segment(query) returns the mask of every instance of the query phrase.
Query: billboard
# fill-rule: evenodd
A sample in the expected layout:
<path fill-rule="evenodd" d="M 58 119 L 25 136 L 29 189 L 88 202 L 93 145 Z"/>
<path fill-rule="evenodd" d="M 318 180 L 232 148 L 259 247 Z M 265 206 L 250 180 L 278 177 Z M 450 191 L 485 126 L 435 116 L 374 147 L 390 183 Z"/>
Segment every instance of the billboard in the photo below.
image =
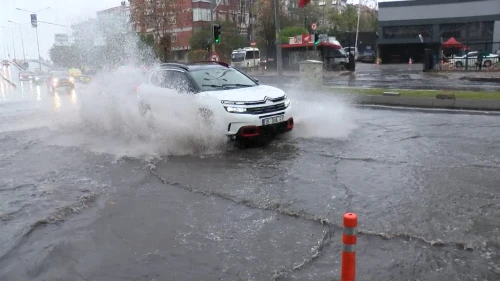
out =
<path fill-rule="evenodd" d="M 70 35 L 66 34 L 58 33 L 60 34 L 55 34 L 55 41 L 54 45 L 57 46 L 68 46 L 70 45 L 69 36 Z"/>

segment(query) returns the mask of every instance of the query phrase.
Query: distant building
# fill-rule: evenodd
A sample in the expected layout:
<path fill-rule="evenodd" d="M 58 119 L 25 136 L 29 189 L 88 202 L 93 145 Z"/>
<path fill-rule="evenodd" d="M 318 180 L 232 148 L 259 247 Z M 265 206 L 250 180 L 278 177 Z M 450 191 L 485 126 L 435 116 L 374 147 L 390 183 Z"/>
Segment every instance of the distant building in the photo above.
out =
<path fill-rule="evenodd" d="M 407 63 L 410 57 L 415 61 L 422 61 L 425 48 L 430 48 L 435 53 L 439 52 L 440 44 L 452 37 L 466 45 L 472 50 L 481 50 L 489 52 L 494 52 L 500 49 L 500 0 L 417 0 L 411 1 L 383 2 L 379 3 L 379 19 L 378 40 L 379 54 L 383 62 L 403 62 Z M 422 42 L 419 35 L 422 37 Z"/>
<path fill-rule="evenodd" d="M 102 46 L 106 45 L 106 39 L 116 35 L 125 34 L 132 32 L 132 28 L 130 22 L 130 9 L 122 1 L 122 5 L 108 9 L 96 12 L 97 18 L 87 20 L 77 24 L 72 25 L 72 41 L 80 46 L 85 46 L 89 47 L 94 46 Z"/>

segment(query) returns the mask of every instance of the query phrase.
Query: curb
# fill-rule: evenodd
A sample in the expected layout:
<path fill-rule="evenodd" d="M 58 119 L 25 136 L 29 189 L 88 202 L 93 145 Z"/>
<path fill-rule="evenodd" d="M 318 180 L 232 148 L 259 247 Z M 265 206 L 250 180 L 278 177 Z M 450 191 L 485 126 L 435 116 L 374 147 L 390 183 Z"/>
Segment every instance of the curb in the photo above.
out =
<path fill-rule="evenodd" d="M 463 80 L 477 82 L 483 82 L 496 83 L 500 83 L 500 78 L 494 77 L 462 77 L 458 80 Z"/>
<path fill-rule="evenodd" d="M 380 110 L 404 111 L 408 112 L 409 111 L 424 113 L 450 114 L 474 115 L 496 116 L 500 116 L 500 111 L 484 111 L 476 110 L 456 109 L 434 108 L 411 107 L 407 106 L 391 106 L 385 105 L 355 104 L 356 107 L 363 108 L 368 108 Z"/>
<path fill-rule="evenodd" d="M 359 104 L 366 105 L 398 106 L 403 107 L 433 108 L 438 109 L 470 110 L 500 111 L 500 100 L 478 100 L 456 99 L 446 99 L 424 98 L 402 97 L 371 95 L 363 95 L 355 98 L 355 102 Z"/>

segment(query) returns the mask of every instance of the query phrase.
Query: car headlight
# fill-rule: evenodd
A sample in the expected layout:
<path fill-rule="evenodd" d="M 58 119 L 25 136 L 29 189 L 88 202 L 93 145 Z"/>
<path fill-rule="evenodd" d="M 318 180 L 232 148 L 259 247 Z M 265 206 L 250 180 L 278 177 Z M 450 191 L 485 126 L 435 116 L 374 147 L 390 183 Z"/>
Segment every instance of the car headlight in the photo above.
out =
<path fill-rule="evenodd" d="M 73 83 L 74 82 L 74 78 L 72 76 L 71 78 L 70 76 L 69 81 Z"/>
<path fill-rule="evenodd" d="M 232 101 L 228 101 L 222 100 L 221 102 L 222 104 L 233 105 L 243 105 L 246 103 L 242 102 Z"/>
<path fill-rule="evenodd" d="M 56 79 L 55 77 L 53 80 L 54 83 L 57 83 L 58 81 L 57 77 Z"/>
<path fill-rule="evenodd" d="M 288 98 L 286 98 L 284 104 L 287 109 L 290 105 L 291 103 L 291 102 Z"/>
<path fill-rule="evenodd" d="M 223 107 L 227 110 L 226 111 L 233 113 L 243 113 L 247 111 L 247 109 L 242 107 Z"/>

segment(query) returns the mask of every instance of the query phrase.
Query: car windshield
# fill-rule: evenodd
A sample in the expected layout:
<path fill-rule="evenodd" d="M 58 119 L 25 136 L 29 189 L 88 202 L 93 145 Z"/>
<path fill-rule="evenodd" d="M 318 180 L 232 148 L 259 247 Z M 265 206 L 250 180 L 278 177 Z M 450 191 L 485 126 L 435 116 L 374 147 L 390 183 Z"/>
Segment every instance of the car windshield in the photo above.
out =
<path fill-rule="evenodd" d="M 237 88 L 250 87 L 256 86 L 258 84 L 240 72 L 232 68 L 218 67 L 214 68 L 199 69 L 191 72 L 192 76 L 200 88 L 204 91 L 221 90 L 221 89 L 225 90 Z"/>
<path fill-rule="evenodd" d="M 244 60 L 245 56 L 245 52 L 242 52 L 238 53 L 232 53 L 232 61 L 235 62 L 240 62 Z"/>

